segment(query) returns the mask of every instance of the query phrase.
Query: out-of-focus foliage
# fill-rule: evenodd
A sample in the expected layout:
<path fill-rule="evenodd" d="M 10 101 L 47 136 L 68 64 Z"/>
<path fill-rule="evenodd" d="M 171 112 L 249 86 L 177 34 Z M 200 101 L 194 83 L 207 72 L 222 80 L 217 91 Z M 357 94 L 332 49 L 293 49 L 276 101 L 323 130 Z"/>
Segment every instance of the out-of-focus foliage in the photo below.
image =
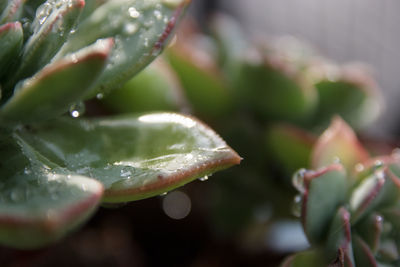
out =
<path fill-rule="evenodd" d="M 302 233 L 299 224 L 293 223 L 292 202 L 295 192 L 291 184 L 292 174 L 298 169 L 311 164 L 311 155 L 319 134 L 328 126 L 332 118 L 338 115 L 356 130 L 361 130 L 369 126 L 382 112 L 382 101 L 379 89 L 372 77 L 367 66 L 357 63 L 338 65 L 316 53 L 311 47 L 292 37 L 250 39 L 233 19 L 224 15 L 217 15 L 212 18 L 206 35 L 192 23 L 185 23 L 178 34 L 175 42 L 166 52 L 165 60 L 180 82 L 182 94 L 186 99 L 180 109 L 187 110 L 211 124 L 244 158 L 240 168 L 220 174 L 211 188 L 213 205 L 209 207 L 212 223 L 219 233 L 240 235 L 242 246 L 258 249 L 264 247 L 282 252 L 303 248 L 308 245 Z M 279 230 L 293 233 L 300 240 L 297 247 L 290 241 L 274 239 L 270 229 L 282 219 L 290 222 Z M 130 87 L 128 83 L 123 90 L 111 93 L 113 98 L 126 96 L 135 91 L 135 86 Z M 170 98 L 166 97 L 162 105 L 155 101 L 153 108 L 157 110 L 164 107 Z M 150 98 L 143 93 L 142 100 L 132 100 L 147 103 Z M 315 253 L 304 253 L 301 259 L 312 258 Z M 169 90 L 169 95 L 175 95 L 174 90 Z M 155 80 L 156 76 L 147 79 Z M 163 89 L 168 90 L 168 84 Z"/>

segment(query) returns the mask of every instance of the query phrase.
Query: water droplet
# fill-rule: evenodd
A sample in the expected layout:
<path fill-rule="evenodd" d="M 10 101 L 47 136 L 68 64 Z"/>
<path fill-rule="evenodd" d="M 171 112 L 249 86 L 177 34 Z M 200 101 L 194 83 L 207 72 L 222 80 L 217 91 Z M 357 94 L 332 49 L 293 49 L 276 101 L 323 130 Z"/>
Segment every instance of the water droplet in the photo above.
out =
<path fill-rule="evenodd" d="M 301 216 L 302 202 L 302 196 L 299 194 L 294 197 L 294 201 L 292 207 L 292 214 L 297 217 L 299 217 Z"/>
<path fill-rule="evenodd" d="M 32 170 L 30 168 L 26 167 L 24 169 L 24 174 L 28 175 L 32 173 Z"/>
<path fill-rule="evenodd" d="M 125 23 L 124 29 L 124 33 L 127 35 L 132 35 L 136 33 L 139 28 L 137 24 L 135 23 L 127 23 L 126 25 Z"/>
<path fill-rule="evenodd" d="M 292 179 L 292 183 L 295 188 L 301 193 L 304 193 L 305 191 L 304 178 L 306 171 L 306 169 L 300 169 L 293 175 Z"/>
<path fill-rule="evenodd" d="M 157 20 L 161 20 L 162 18 L 162 13 L 158 10 L 154 10 L 154 12 L 153 12 L 155 17 L 156 17 Z"/>
<path fill-rule="evenodd" d="M 126 170 L 122 169 L 120 172 L 120 176 L 122 177 L 131 178 L 132 172 L 130 170 Z"/>
<path fill-rule="evenodd" d="M 97 99 L 100 100 L 104 98 L 104 94 L 102 93 L 98 93 L 96 96 Z"/>
<path fill-rule="evenodd" d="M 363 164 L 359 163 L 355 165 L 355 171 L 357 172 L 361 172 L 365 170 L 365 166 Z"/>
<path fill-rule="evenodd" d="M 128 13 L 131 18 L 137 18 L 141 15 L 140 14 L 136 9 L 137 8 L 131 7 L 128 9 Z"/>
<path fill-rule="evenodd" d="M 376 160 L 373 165 L 373 169 L 375 169 L 375 170 L 380 168 L 385 164 L 380 160 Z"/>
<path fill-rule="evenodd" d="M 208 180 L 209 178 L 207 175 L 198 179 L 203 182 Z"/>
<path fill-rule="evenodd" d="M 147 47 L 149 46 L 149 42 L 148 38 L 145 38 L 144 41 L 144 46 Z"/>
<path fill-rule="evenodd" d="M 70 115 L 74 118 L 78 118 L 78 117 L 82 116 L 82 115 L 85 111 L 85 106 L 83 102 L 79 102 L 72 105 L 71 106 L 69 110 Z"/>

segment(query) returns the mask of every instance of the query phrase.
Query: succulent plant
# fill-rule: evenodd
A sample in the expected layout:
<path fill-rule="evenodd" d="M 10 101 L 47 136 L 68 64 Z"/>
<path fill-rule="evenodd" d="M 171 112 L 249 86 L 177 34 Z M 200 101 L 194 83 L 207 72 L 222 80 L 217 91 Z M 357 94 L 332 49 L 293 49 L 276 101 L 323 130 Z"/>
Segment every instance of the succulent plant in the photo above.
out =
<path fill-rule="evenodd" d="M 223 230 L 234 228 L 239 231 L 251 224 L 257 211 L 267 206 L 274 210 L 274 215 L 281 217 L 290 216 L 290 207 L 293 193 L 290 181 L 291 174 L 298 169 L 309 164 L 310 153 L 318 135 L 328 126 L 332 116 L 339 115 L 355 129 L 360 130 L 372 123 L 381 112 L 382 106 L 379 88 L 371 76 L 368 68 L 361 64 L 335 64 L 318 54 L 308 45 L 293 37 L 259 38 L 255 42 L 247 36 L 235 20 L 225 15 L 217 14 L 211 21 L 209 34 L 205 34 L 189 23 L 185 23 L 178 33 L 177 41 L 165 53 L 166 58 L 182 85 L 184 96 L 195 114 L 209 123 L 246 159 L 241 168 L 233 173 L 225 172 L 220 175 L 227 179 L 218 179 L 214 207 L 218 223 L 224 221 Z M 242 212 L 236 210 L 240 205 Z"/>
<path fill-rule="evenodd" d="M 127 202 L 157 195 L 182 185 L 195 179 L 239 163 L 240 158 L 215 132 L 194 118 L 174 113 L 148 113 L 132 115 L 89 118 L 82 118 L 83 101 L 92 97 L 100 98 L 111 90 L 119 87 L 153 60 L 165 46 L 189 1 L 185 0 L 67 0 L 9 0 L 0 2 L 0 93 L 0 244 L 21 248 L 32 248 L 45 245 L 60 238 L 83 222 L 103 203 Z M 69 111 L 72 116 L 64 116 Z"/>
<path fill-rule="evenodd" d="M 313 147 L 311 161 L 311 170 L 300 169 L 293 177 L 293 184 L 300 193 L 295 199 L 296 211 L 300 216 L 304 231 L 310 244 L 310 249 L 305 252 L 301 252 L 288 258 L 282 266 L 398 266 L 400 258 L 399 245 L 400 158 L 397 149 L 391 155 L 371 157 L 365 148 L 361 145 L 352 129 L 340 118 L 336 117 L 329 128 L 322 134 Z"/>

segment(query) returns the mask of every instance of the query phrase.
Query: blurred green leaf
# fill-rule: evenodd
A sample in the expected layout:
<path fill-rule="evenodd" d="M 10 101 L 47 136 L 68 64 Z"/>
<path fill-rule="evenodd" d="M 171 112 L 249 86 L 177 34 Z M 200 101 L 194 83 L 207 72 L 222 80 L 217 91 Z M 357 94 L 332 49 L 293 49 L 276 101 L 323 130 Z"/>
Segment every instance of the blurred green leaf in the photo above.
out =
<path fill-rule="evenodd" d="M 304 181 L 305 191 L 303 197 L 302 212 L 303 226 L 310 243 L 314 244 L 318 244 L 325 239 L 327 234 L 326 230 L 329 226 L 339 206 L 343 204 L 345 200 L 347 192 L 347 176 L 345 171 L 341 165 L 337 164 L 334 164 L 314 172 L 312 171 L 304 173 Z"/>
<path fill-rule="evenodd" d="M 186 106 L 186 102 L 183 97 L 183 93 L 178 80 L 169 66 L 164 61 L 157 59 L 136 76 L 130 80 L 122 87 L 113 91 L 102 99 L 102 103 L 106 104 L 111 109 L 120 113 L 124 113 L 156 111 L 177 111 L 181 110 Z"/>
<path fill-rule="evenodd" d="M 322 258 L 320 256 L 320 252 L 316 250 L 308 250 L 310 251 L 306 251 L 298 253 L 289 257 L 284 261 L 280 267 L 306 267 L 304 266 L 311 267 L 319 267 L 326 266 L 326 264 Z"/>
<path fill-rule="evenodd" d="M 346 266 L 354 266 L 354 258 L 352 248 L 351 239 L 351 235 L 350 214 L 344 207 L 340 207 L 337 211 L 335 216 L 332 221 L 329 229 L 328 236 L 325 247 L 324 246 L 327 259 L 332 262 L 336 259 L 339 250 L 341 250 L 343 254 L 345 263 L 346 261 Z"/>
<path fill-rule="evenodd" d="M 209 61 L 205 58 L 197 58 L 195 56 L 191 56 L 192 52 L 196 56 L 196 47 L 193 47 L 191 52 L 185 50 L 178 46 L 168 51 L 168 58 L 171 65 L 174 69 L 179 77 L 185 93 L 193 108 L 195 113 L 205 117 L 212 118 L 224 116 L 228 115 L 232 107 L 232 96 L 227 83 L 222 74 L 213 60 Z M 207 53 L 203 56 L 200 52 L 200 56 L 208 57 Z"/>
<path fill-rule="evenodd" d="M 352 244 L 353 242 L 354 255 L 356 266 L 369 267 L 376 267 L 377 263 L 371 250 L 362 238 L 361 238 L 357 235 L 353 235 L 353 239 Z"/>
<path fill-rule="evenodd" d="M 367 160 L 369 156 L 367 152 L 358 140 L 356 135 L 352 129 L 339 117 L 335 117 L 330 125 L 319 138 L 313 148 L 311 163 L 312 168 L 314 169 L 328 165 L 336 161 L 340 161 L 349 173 L 350 175 L 353 171 L 356 164 Z"/>
<path fill-rule="evenodd" d="M 267 131 L 266 139 L 268 150 L 272 153 L 271 160 L 276 161 L 280 166 L 284 173 L 291 174 L 297 170 L 304 166 L 309 166 L 312 147 L 315 140 L 311 135 L 301 129 L 291 125 L 283 124 L 276 124 L 269 128 Z"/>

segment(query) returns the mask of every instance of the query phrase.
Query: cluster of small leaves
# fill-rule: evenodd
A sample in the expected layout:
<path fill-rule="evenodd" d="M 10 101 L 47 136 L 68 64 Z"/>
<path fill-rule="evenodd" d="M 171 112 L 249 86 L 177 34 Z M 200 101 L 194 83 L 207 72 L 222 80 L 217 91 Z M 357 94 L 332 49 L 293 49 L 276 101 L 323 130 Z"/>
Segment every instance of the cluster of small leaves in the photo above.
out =
<path fill-rule="evenodd" d="M 361 145 L 352 129 L 340 118 L 335 118 L 330 126 L 321 136 L 313 147 L 311 170 L 302 169 L 293 176 L 293 183 L 300 193 L 296 198 L 297 211 L 300 215 L 304 231 L 312 247 L 307 251 L 298 253 L 288 258 L 282 266 L 360 266 L 364 267 L 373 266 L 398 266 L 400 258 L 399 234 L 400 220 L 400 159 L 397 149 L 390 155 L 371 158 L 365 148 Z"/>
<path fill-rule="evenodd" d="M 220 14 L 210 20 L 209 34 L 203 34 L 193 23 L 187 22 L 183 25 L 176 41 L 166 52 L 164 60 L 152 65 L 120 89 L 112 92 L 103 102 L 109 107 L 120 112 L 130 112 L 155 109 L 189 110 L 210 124 L 246 159 L 239 169 L 234 172 L 224 172 L 226 179 L 218 179 L 215 184 L 217 188 L 213 207 L 215 211 L 215 224 L 221 225 L 222 231 L 240 231 L 252 222 L 257 211 L 272 208 L 276 216 L 289 216 L 293 193 L 288 177 L 295 171 L 304 166 L 308 166 L 311 150 L 318 134 L 329 124 L 332 116 L 339 114 L 353 127 L 360 129 L 369 125 L 380 113 L 382 104 L 378 88 L 365 66 L 360 64 L 337 65 L 315 53 L 310 47 L 291 37 L 268 40 L 250 41 L 238 24 L 230 18 Z M 142 86 L 150 93 L 143 95 Z M 136 101 L 137 105 L 129 106 L 130 101 Z M 166 86 L 160 87 L 160 82 Z"/>
<path fill-rule="evenodd" d="M 86 220 L 101 203 L 125 202 L 155 196 L 203 176 L 239 163 L 240 158 L 215 132 L 194 118 L 174 113 L 155 113 L 99 118 L 73 118 L 63 115 L 71 108 L 71 117 L 80 117 L 82 101 L 95 96 L 100 97 L 121 85 L 152 61 L 163 49 L 190 0 L 184 0 L 46 0 L 9 0 L 0 2 L 0 203 L 0 244 L 23 248 L 32 248 L 45 245 L 60 238 Z"/>

